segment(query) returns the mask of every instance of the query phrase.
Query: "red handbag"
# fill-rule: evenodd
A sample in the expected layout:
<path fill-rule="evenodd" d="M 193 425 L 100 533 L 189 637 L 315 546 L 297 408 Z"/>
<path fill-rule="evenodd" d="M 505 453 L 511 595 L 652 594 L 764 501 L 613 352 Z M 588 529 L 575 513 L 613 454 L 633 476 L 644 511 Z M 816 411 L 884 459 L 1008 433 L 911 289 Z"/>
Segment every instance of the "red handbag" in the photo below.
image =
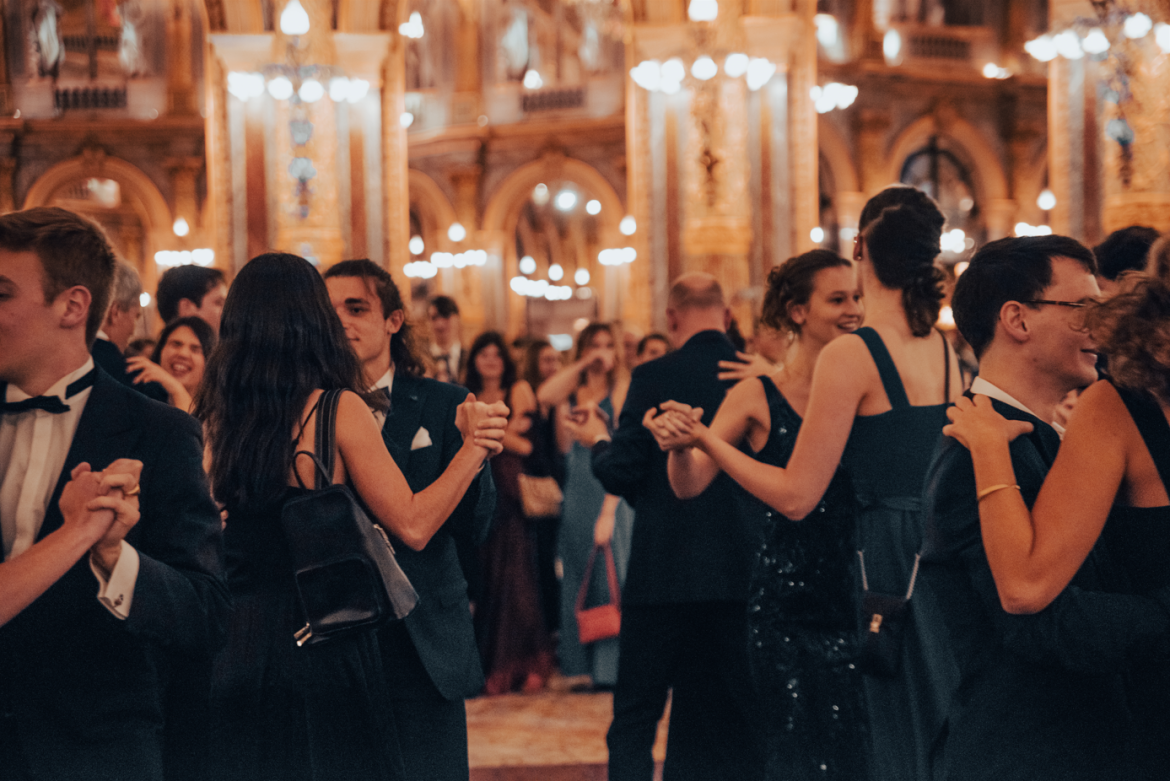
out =
<path fill-rule="evenodd" d="M 575 611 L 580 644 L 587 644 L 619 636 L 621 615 L 620 606 L 620 592 L 611 543 L 599 544 L 595 545 L 589 556 L 585 571 L 586 575 L 577 593 Z M 594 569 L 595 558 L 599 550 L 604 551 L 610 602 L 591 608 L 584 607 Z"/>

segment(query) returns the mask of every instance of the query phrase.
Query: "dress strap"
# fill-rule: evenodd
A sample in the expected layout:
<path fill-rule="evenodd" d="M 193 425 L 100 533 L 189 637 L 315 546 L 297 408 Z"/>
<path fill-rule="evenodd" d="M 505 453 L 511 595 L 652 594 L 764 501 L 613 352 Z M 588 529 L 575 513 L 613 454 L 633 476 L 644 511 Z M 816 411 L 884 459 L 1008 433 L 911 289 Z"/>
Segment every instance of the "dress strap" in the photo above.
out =
<path fill-rule="evenodd" d="M 1170 426 L 1161 408 L 1152 395 L 1148 393 L 1120 387 L 1114 386 L 1125 404 L 1156 466 L 1165 489 L 1170 493 Z"/>
<path fill-rule="evenodd" d="M 767 403 L 770 409 L 776 407 L 780 401 L 781 394 L 779 390 L 772 379 L 769 375 L 759 375 L 758 378 L 762 383 Z"/>
<path fill-rule="evenodd" d="M 854 332 L 863 339 L 879 372 L 888 399 L 893 409 L 907 408 L 911 405 L 893 360 L 879 334 L 872 327 L 863 327 Z"/>
<path fill-rule="evenodd" d="M 950 404 L 950 348 L 949 341 L 944 333 L 940 332 L 944 346 L 944 397 L 943 404 Z"/>

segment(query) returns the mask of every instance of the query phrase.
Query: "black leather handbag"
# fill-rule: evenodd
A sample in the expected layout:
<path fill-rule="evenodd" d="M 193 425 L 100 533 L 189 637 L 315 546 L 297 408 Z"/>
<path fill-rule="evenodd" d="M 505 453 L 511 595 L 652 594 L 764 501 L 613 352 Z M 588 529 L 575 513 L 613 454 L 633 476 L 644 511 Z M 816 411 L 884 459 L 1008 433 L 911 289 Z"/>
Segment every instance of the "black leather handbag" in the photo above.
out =
<path fill-rule="evenodd" d="M 315 441 L 317 452 L 297 451 L 293 459 L 306 455 L 314 461 L 316 473 L 315 490 L 285 502 L 281 518 L 293 565 L 297 590 L 306 623 L 295 635 L 298 646 L 318 643 L 348 632 L 376 627 L 386 620 L 405 618 L 419 601 L 417 593 L 395 559 L 393 548 L 383 528 L 372 521 L 352 491 L 345 484 L 332 484 L 336 416 L 341 390 L 324 391 L 318 407 Z M 297 480 L 304 486 L 297 472 Z"/>
<path fill-rule="evenodd" d="M 897 676 L 900 666 L 905 625 L 909 619 L 910 607 L 909 602 L 913 592 L 918 570 L 920 554 L 916 556 L 907 591 L 904 597 L 869 591 L 865 568 L 863 552 L 859 550 L 858 555 L 860 564 L 863 589 L 860 617 L 862 635 L 859 661 L 862 672 L 871 675 L 883 677 Z"/>

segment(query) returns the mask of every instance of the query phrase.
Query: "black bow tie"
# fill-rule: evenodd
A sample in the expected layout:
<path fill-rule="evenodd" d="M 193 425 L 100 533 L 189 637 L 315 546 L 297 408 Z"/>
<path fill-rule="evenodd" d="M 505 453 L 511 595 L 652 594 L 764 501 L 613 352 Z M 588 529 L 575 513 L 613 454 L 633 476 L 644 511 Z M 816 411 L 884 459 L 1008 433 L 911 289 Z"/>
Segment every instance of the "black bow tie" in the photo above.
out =
<path fill-rule="evenodd" d="M 57 396 L 38 396 L 15 402 L 0 402 L 0 415 L 7 414 L 18 414 L 26 411 L 39 409 L 54 414 L 61 414 L 69 411 L 70 407 Z M 93 385 L 96 378 L 97 371 L 96 367 L 81 378 L 67 386 L 65 394 L 66 399 L 70 398 Z"/>

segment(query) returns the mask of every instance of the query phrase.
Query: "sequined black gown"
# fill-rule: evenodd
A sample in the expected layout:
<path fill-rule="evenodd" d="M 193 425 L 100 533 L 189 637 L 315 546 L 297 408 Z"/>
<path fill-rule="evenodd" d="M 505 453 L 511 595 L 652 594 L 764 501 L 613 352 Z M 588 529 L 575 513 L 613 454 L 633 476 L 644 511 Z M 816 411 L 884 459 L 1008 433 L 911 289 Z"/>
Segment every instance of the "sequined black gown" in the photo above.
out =
<path fill-rule="evenodd" d="M 843 781 L 864 781 L 868 776 L 866 759 L 868 740 L 861 674 L 856 667 L 856 602 L 853 491 L 845 475 L 838 471 L 820 503 L 804 521 L 794 523 L 744 492 L 745 512 L 764 514 L 764 535 L 754 563 L 748 609 L 751 664 L 765 705 L 768 781 L 801 781 L 805 779 L 839 779 Z M 768 376 L 761 380 L 769 406 L 771 426 L 766 444 L 755 456 L 759 461 L 779 467 L 787 466 L 802 421 Z"/>

